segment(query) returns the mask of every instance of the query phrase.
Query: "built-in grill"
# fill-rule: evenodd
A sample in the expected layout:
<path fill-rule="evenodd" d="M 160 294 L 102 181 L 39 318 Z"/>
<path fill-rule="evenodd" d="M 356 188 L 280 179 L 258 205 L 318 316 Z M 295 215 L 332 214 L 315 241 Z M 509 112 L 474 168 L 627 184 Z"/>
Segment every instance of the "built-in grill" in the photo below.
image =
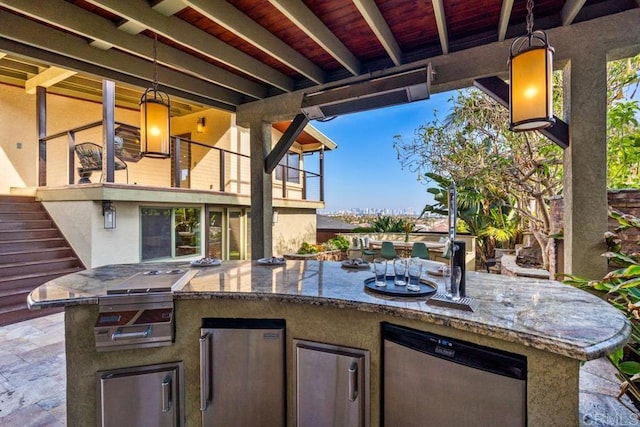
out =
<path fill-rule="evenodd" d="M 107 290 L 107 295 L 99 299 L 99 313 L 94 330 L 96 350 L 105 351 L 172 345 L 175 329 L 173 312 L 174 308 L 172 291 L 186 284 L 197 272 L 178 269 L 172 270 L 154 270 L 138 273 Z"/>

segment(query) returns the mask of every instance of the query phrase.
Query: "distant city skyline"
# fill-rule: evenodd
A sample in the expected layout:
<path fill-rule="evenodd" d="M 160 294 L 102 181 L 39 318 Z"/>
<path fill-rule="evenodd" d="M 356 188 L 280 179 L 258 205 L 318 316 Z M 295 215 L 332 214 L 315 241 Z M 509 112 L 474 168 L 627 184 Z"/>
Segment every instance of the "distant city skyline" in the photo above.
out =
<path fill-rule="evenodd" d="M 452 92 L 433 94 L 430 99 L 393 107 L 346 115 L 327 122 L 312 121 L 311 124 L 335 142 L 339 148 L 325 154 L 325 211 L 345 211 L 357 209 L 372 209 L 396 211 L 410 209 L 419 214 L 427 203 L 433 203 L 433 197 L 426 192 L 427 186 L 418 180 L 418 174 L 402 168 L 393 147 L 394 135 L 400 135 L 405 140 L 414 139 L 416 129 L 434 119 L 434 109 L 442 119 L 448 114 L 449 106 L 447 100 L 451 97 Z"/>

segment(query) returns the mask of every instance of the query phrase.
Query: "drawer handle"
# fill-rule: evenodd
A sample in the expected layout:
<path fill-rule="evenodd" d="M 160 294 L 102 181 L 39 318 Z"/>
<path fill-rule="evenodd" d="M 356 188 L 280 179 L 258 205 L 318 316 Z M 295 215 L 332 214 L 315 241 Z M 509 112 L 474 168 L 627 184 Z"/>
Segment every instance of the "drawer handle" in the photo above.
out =
<path fill-rule="evenodd" d="M 210 334 L 201 335 L 199 342 L 200 342 L 200 397 L 201 401 L 200 410 L 204 412 L 207 408 L 210 400 L 210 395 L 209 391 L 211 386 L 210 383 Z"/>
<path fill-rule="evenodd" d="M 162 412 L 165 413 L 170 411 L 171 407 L 171 376 L 167 375 L 164 379 L 161 385 L 162 401 Z"/>
<path fill-rule="evenodd" d="M 349 399 L 352 403 L 357 399 L 358 395 L 357 380 L 358 382 L 357 374 L 358 368 L 358 364 L 354 360 L 350 366 L 348 370 L 349 374 L 348 389 Z"/>
<path fill-rule="evenodd" d="M 121 339 L 144 338 L 148 337 L 152 332 L 152 327 L 150 324 L 145 330 L 137 332 L 123 332 L 123 328 L 119 328 L 112 334 L 111 339 L 114 341 Z"/>

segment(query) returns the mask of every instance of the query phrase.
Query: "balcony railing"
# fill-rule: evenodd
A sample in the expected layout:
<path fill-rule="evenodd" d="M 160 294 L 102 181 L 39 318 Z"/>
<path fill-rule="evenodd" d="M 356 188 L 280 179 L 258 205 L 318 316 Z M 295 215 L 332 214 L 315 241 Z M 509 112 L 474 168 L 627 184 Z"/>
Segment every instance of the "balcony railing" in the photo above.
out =
<path fill-rule="evenodd" d="M 131 185 L 174 188 L 187 188 L 240 195 L 251 195 L 251 170 L 250 159 L 248 155 L 213 146 L 181 137 L 172 137 L 171 158 L 165 160 L 153 159 L 139 156 L 138 128 L 122 123 L 116 122 L 116 141 L 114 145 L 114 156 L 125 162 L 127 170 L 115 170 L 113 182 Z M 58 186 L 78 184 L 82 177 L 80 173 L 81 169 L 75 150 L 76 145 L 85 142 L 92 142 L 102 146 L 103 123 L 99 121 L 40 138 L 40 146 L 44 148 L 44 153 L 40 152 L 39 173 L 40 186 Z M 298 200 L 323 201 L 322 152 L 317 155 L 319 173 L 286 165 L 279 165 L 273 180 L 274 197 Z M 84 174 L 86 179 L 95 182 L 109 182 L 105 163 L 102 170 Z M 311 164 L 313 156 L 305 155 L 305 164 Z M 107 150 L 102 148 L 102 159 Z"/>

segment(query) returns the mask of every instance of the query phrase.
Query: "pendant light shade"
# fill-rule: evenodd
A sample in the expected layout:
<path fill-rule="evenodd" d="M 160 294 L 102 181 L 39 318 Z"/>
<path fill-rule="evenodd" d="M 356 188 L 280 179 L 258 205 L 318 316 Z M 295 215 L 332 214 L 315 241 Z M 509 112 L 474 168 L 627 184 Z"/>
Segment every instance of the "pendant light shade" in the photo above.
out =
<path fill-rule="evenodd" d="M 509 62 L 510 80 L 510 130 L 515 131 L 526 131 L 546 128 L 554 124 L 552 101 L 552 87 L 553 57 L 554 49 L 549 45 L 546 33 L 542 31 L 532 31 L 533 25 L 533 17 L 532 13 L 533 1 L 528 1 L 528 7 L 529 13 L 527 17 L 527 35 L 518 38 L 512 43 Z"/>
<path fill-rule="evenodd" d="M 153 87 L 145 90 L 140 101 L 140 133 L 141 155 L 153 158 L 170 158 L 170 100 L 168 94 L 158 90 L 157 51 L 157 34 L 154 35 L 153 52 Z"/>
<path fill-rule="evenodd" d="M 140 102 L 141 124 L 141 155 L 154 158 L 166 158 L 170 157 L 170 100 L 166 93 L 150 88 L 144 92 Z"/>

